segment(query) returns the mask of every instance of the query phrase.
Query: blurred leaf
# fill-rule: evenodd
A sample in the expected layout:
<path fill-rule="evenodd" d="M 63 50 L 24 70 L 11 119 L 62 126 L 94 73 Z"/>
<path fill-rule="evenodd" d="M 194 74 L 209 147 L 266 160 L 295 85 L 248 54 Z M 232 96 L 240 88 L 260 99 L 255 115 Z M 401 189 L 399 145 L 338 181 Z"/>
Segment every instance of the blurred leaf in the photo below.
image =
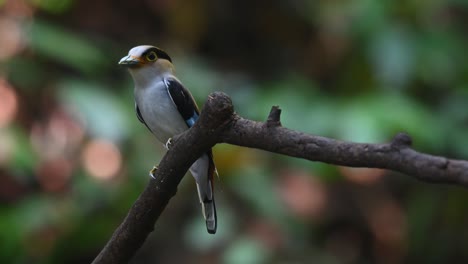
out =
<path fill-rule="evenodd" d="M 271 254 L 266 247 L 263 246 L 258 242 L 247 237 L 240 237 L 228 248 L 224 254 L 223 259 L 223 263 L 228 264 L 236 264 L 240 263 L 247 264 L 255 264 L 268 263 Z"/>
<path fill-rule="evenodd" d="M 429 110 L 420 104 L 400 94 L 394 93 L 383 93 L 379 94 L 357 97 L 350 101 L 342 103 L 341 109 L 342 113 L 337 115 L 339 118 L 337 122 L 333 122 L 340 139 L 344 139 L 361 142 L 371 142 L 376 143 L 389 141 L 397 132 L 406 132 L 416 139 L 414 143 L 417 148 L 423 145 L 425 149 L 436 150 L 444 144 L 443 136 L 445 128 L 438 125 L 440 120 L 436 117 L 432 116 Z"/>
<path fill-rule="evenodd" d="M 433 217 L 437 215 L 437 210 L 440 206 L 440 202 L 439 197 L 435 196 L 428 190 L 420 190 L 411 194 L 408 203 L 408 215 L 409 235 L 410 239 L 409 242 L 409 246 L 419 254 L 423 254 L 425 245 L 424 241 L 427 239 L 427 230 L 429 230 Z"/>
<path fill-rule="evenodd" d="M 445 134 L 444 138 L 450 148 L 454 150 L 462 159 L 466 159 L 468 156 L 468 133 L 465 132 L 468 130 L 468 111 L 466 111 L 466 103 L 468 100 L 468 90 L 461 90 L 455 93 L 451 96 L 447 97 L 441 105 L 437 116 L 440 121 L 439 124 L 446 129 L 444 129 Z"/>
<path fill-rule="evenodd" d="M 34 59 L 21 57 L 16 57 L 8 62 L 8 67 L 9 79 L 14 83 L 16 87 L 20 88 L 24 88 L 30 90 L 36 89 L 45 83 L 48 79 L 48 74 L 47 70 L 42 63 Z"/>
<path fill-rule="evenodd" d="M 375 109 L 370 109 L 369 104 L 365 104 L 358 102 L 361 100 L 357 99 L 356 102 L 352 102 L 345 106 L 341 114 L 338 114 L 338 119 L 330 125 L 336 125 L 336 132 L 339 139 L 357 142 L 370 142 L 375 143 L 383 141 L 386 137 L 384 135 L 385 131 L 380 124 L 379 120 L 375 116 Z"/>
<path fill-rule="evenodd" d="M 29 34 L 28 34 L 31 47 L 38 53 L 44 56 L 71 67 L 83 73 L 87 74 L 94 75 L 101 71 L 104 65 L 108 63 L 107 59 L 99 49 L 92 43 L 87 40 L 83 37 L 52 24 L 35 20 L 35 23 L 31 24 L 29 30 Z"/>
<path fill-rule="evenodd" d="M 362 1 L 354 1 L 354 7 L 351 8 L 356 12 L 354 16 L 356 21 L 353 24 L 354 32 L 366 36 L 377 33 L 388 23 L 389 18 L 390 4 L 386 1 L 360 0 Z"/>
<path fill-rule="evenodd" d="M 275 187 L 271 177 L 272 173 L 266 171 L 262 168 L 250 167 L 238 171 L 234 177 L 232 177 L 232 186 L 239 194 L 242 197 L 252 206 L 252 210 L 271 219 L 278 221 L 282 221 L 287 214 L 282 206 L 282 204 L 279 197 L 275 191 Z"/>
<path fill-rule="evenodd" d="M 218 85 L 223 83 L 220 78 L 219 73 L 213 71 L 209 65 L 205 62 L 199 58 L 194 57 L 190 57 L 189 53 L 184 55 L 186 56 L 181 56 L 174 59 L 176 66 L 177 74 L 181 76 L 181 80 L 184 84 L 193 94 L 195 98 L 199 99 L 199 106 L 201 106 L 203 101 L 206 100 L 209 93 L 219 90 Z"/>
<path fill-rule="evenodd" d="M 29 138 L 22 129 L 18 127 L 14 127 L 10 132 L 13 133 L 14 139 L 14 149 L 12 161 L 8 165 L 9 169 L 15 172 L 15 175 L 31 175 L 37 166 L 39 157 L 33 150 L 30 144 Z"/>
<path fill-rule="evenodd" d="M 62 218 L 67 211 L 60 210 L 67 207 L 55 207 L 58 205 L 57 200 L 50 199 L 50 197 L 44 196 L 31 196 L 29 199 L 25 199 L 16 204 L 14 208 L 2 209 L 2 216 L 0 222 L 0 235 L 3 241 L 0 245 L 6 246 L 12 249 L 19 245 L 27 247 L 29 242 L 24 240 L 33 235 L 43 228 L 50 226 L 58 226 L 61 216 Z"/>
<path fill-rule="evenodd" d="M 418 40 L 417 55 L 418 53 L 418 73 L 422 79 L 435 86 L 451 84 L 460 73 L 462 69 L 460 66 L 466 65 L 466 61 L 459 55 L 464 52 L 464 44 L 458 37 L 451 32 L 440 30 L 433 30 L 421 35 Z"/>
<path fill-rule="evenodd" d="M 322 133 L 326 134 L 327 129 L 330 123 L 328 117 L 334 115 L 334 109 L 327 103 L 331 103 L 321 94 L 317 92 L 317 88 L 315 84 L 309 80 L 297 75 L 287 75 L 283 79 L 270 82 L 265 84 L 265 92 L 261 93 L 257 93 L 256 98 L 249 107 L 244 110 L 249 113 L 256 113 L 255 119 L 260 120 L 266 120 L 269 112 L 273 105 L 278 105 L 282 110 L 281 122 L 287 127 L 294 129 L 311 133 Z"/>
<path fill-rule="evenodd" d="M 393 89 L 403 88 L 407 85 L 413 75 L 415 58 L 414 53 L 414 42 L 411 34 L 406 27 L 393 25 L 392 27 L 382 30 L 377 34 L 373 35 L 373 38 L 370 43 L 369 55 L 376 76 L 384 86 L 388 85 Z"/>
<path fill-rule="evenodd" d="M 3 217 L 0 217 L 0 237 L 2 237 L 2 243 L 0 243 L 0 260 L 3 262 L 10 261 L 20 254 L 22 250 L 21 244 L 25 234 L 24 230 L 20 224 L 22 222 L 17 222 L 16 216 L 18 212 L 18 205 L 12 207 L 8 207 L 4 206 L 0 207 L 0 215 Z"/>
<path fill-rule="evenodd" d="M 129 136 L 129 122 L 125 107 L 116 96 L 107 92 L 100 84 L 94 83 L 90 83 L 78 80 L 66 80 L 57 85 L 61 88 L 60 95 L 61 99 L 71 112 L 82 118 L 85 123 L 86 127 L 93 136 L 109 139 L 117 142 L 121 141 Z"/>
<path fill-rule="evenodd" d="M 72 6 L 73 2 L 73 0 L 32 0 L 33 3 L 39 7 L 49 12 L 54 13 L 61 13 L 67 10 Z"/>

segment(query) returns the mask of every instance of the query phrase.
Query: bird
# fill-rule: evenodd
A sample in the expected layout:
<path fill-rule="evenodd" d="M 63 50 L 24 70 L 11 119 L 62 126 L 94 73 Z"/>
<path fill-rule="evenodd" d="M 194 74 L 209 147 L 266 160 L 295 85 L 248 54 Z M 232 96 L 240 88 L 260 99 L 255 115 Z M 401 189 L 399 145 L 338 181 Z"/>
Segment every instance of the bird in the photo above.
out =
<path fill-rule="evenodd" d="M 127 68 L 133 78 L 134 86 L 135 112 L 139 121 L 144 124 L 155 137 L 169 149 L 172 137 L 187 130 L 195 124 L 201 113 L 192 95 L 175 75 L 175 69 L 171 57 L 163 50 L 153 45 L 140 45 L 129 50 L 128 54 L 121 59 L 118 64 Z M 217 172 L 213 159 L 212 149 L 210 149 L 195 161 L 189 169 L 196 182 L 198 194 L 208 234 L 215 234 L 217 229 L 217 217 L 214 196 L 214 176 Z M 154 173 L 157 167 L 150 171 L 150 176 L 154 177 Z"/>

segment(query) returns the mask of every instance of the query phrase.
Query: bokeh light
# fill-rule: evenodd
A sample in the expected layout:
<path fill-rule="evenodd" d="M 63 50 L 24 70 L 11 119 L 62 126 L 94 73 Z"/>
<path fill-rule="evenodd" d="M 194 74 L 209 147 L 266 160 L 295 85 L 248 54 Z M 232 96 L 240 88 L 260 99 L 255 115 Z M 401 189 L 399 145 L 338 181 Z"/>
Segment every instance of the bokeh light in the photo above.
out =
<path fill-rule="evenodd" d="M 10 58 L 17 54 L 24 48 L 25 44 L 24 42 L 23 31 L 21 30 L 20 23 L 15 19 L 3 16 L 0 16 L 0 36 L 2 39 L 2 47 L 0 50 L 0 61 L 2 61 Z"/>
<path fill-rule="evenodd" d="M 80 123 L 75 120 L 66 112 L 62 109 L 54 109 L 45 122 L 43 120 L 35 122 L 32 127 L 30 136 L 32 145 L 35 151 L 40 154 L 42 159 L 53 159 L 57 157 L 61 157 L 72 154 L 78 150 L 85 134 L 85 132 Z"/>
<path fill-rule="evenodd" d="M 386 200 L 377 205 L 372 209 L 371 214 L 369 220 L 373 231 L 378 241 L 384 244 L 395 245 L 400 245 L 403 240 L 404 242 L 406 231 L 406 219 L 405 215 L 403 211 L 394 201 L 390 200 Z"/>
<path fill-rule="evenodd" d="M 280 174 L 281 176 L 277 187 L 279 191 L 279 194 L 287 208 L 298 217 L 305 219 L 315 219 L 323 215 L 323 211 L 326 207 L 327 201 L 328 199 L 326 186 L 316 177 L 304 171 L 294 170 L 285 170 Z"/>
<path fill-rule="evenodd" d="M 277 224 L 271 222 L 267 222 L 261 219 L 253 219 L 249 222 L 247 230 L 249 234 L 256 240 L 262 244 L 267 248 L 274 251 L 279 249 L 284 246 L 286 238 L 285 238 L 283 233 L 280 228 Z"/>
<path fill-rule="evenodd" d="M 102 140 L 97 139 L 91 141 L 86 144 L 83 150 L 82 155 L 82 160 L 84 167 L 89 174 L 91 176 L 101 180 L 109 180 L 116 176 L 120 169 L 122 165 L 122 159 L 121 154 L 118 148 L 113 143 Z"/>
<path fill-rule="evenodd" d="M 5 15 L 6 13 L 9 17 L 14 18 L 19 22 L 23 19 L 29 18 L 33 16 L 35 9 L 35 7 L 27 0 L 4 0 L 1 2 L 4 2 L 0 6 L 4 12 Z"/>
<path fill-rule="evenodd" d="M 345 167 L 341 166 L 340 165 L 339 170 L 344 177 L 348 180 L 355 183 L 363 185 L 369 185 L 373 184 L 377 182 L 384 176 L 386 171 L 382 169 L 368 168 L 361 168 Z"/>
<path fill-rule="evenodd" d="M 397 203 L 389 199 L 386 199 L 373 208 L 369 217 L 370 225 L 377 242 L 374 249 L 376 251 L 376 255 L 382 263 L 401 263 L 402 259 L 406 253 L 407 245 L 405 244 L 407 231 L 407 225 L 406 216 L 404 212 Z"/>

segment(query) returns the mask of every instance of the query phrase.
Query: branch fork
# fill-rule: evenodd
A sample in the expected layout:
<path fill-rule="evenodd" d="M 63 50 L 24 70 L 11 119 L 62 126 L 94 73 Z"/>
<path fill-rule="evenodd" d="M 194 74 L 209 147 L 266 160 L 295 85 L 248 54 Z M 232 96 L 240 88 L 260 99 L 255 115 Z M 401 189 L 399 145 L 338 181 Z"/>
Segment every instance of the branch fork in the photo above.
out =
<path fill-rule="evenodd" d="M 153 231 L 154 225 L 171 198 L 176 194 L 178 185 L 186 172 L 194 161 L 217 143 L 225 143 L 259 149 L 304 159 L 338 165 L 356 167 L 382 168 L 397 171 L 425 182 L 442 183 L 448 183 L 468 187 L 468 161 L 450 159 L 418 152 L 411 148 L 412 140 L 410 136 L 404 133 L 398 133 L 389 143 L 381 144 L 367 144 L 346 142 L 324 137 L 315 136 L 282 127 L 280 119 L 281 109 L 277 106 L 273 106 L 265 123 L 245 119 L 236 114 L 230 98 L 225 93 L 215 92 L 209 96 L 198 120 L 192 128 L 174 138 L 170 148 L 161 161 L 159 166 L 143 192 L 131 208 L 128 214 L 106 245 L 93 262 L 94 264 L 113 263 L 111 264 L 127 263 L 144 242 L 149 233 Z"/>

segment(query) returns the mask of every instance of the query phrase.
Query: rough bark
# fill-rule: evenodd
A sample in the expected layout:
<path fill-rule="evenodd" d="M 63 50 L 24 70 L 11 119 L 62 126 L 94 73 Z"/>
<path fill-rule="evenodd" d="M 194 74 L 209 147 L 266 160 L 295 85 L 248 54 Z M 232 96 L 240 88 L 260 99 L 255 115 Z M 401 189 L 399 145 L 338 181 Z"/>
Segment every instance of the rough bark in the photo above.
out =
<path fill-rule="evenodd" d="M 411 148 L 412 140 L 409 135 L 402 133 L 397 134 L 389 143 L 381 144 L 369 144 L 346 142 L 318 136 L 314 136 L 282 127 L 280 120 L 281 111 L 278 106 L 273 106 L 266 122 L 257 122 L 240 117 L 234 112 L 232 103 L 229 97 L 225 94 L 217 92 L 210 95 L 202 111 L 199 119 L 191 129 L 174 138 L 170 149 L 163 158 L 155 175 L 155 179 L 151 178 L 145 189 L 129 211 L 127 216 L 116 230 L 106 245 L 93 262 L 97 264 L 110 263 L 127 263 L 144 242 L 147 236 L 153 231 L 155 223 L 169 201 L 176 193 L 178 185 L 191 164 L 203 153 L 218 143 L 227 143 L 235 145 L 259 149 L 304 159 L 338 165 L 357 167 L 382 168 L 397 171 L 423 181 L 437 183 L 449 183 L 468 187 L 468 161 L 450 159 L 418 152 Z"/>

